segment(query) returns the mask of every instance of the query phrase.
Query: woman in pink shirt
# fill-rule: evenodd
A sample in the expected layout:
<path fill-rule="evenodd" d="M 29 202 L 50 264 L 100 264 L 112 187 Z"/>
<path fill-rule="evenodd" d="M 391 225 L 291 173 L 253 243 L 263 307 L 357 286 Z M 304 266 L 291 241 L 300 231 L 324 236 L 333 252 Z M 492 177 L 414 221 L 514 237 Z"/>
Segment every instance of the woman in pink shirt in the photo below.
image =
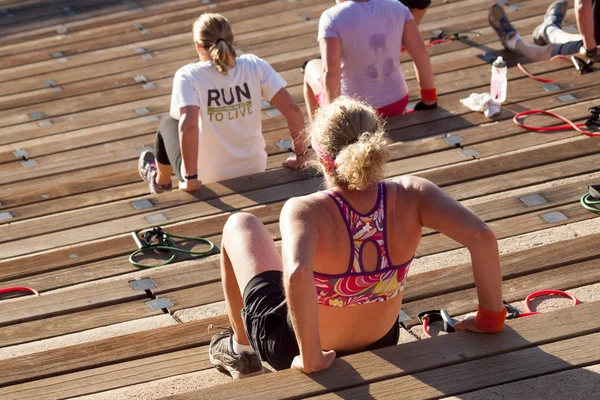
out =
<path fill-rule="evenodd" d="M 329 103 L 341 95 L 350 96 L 367 102 L 374 107 L 380 116 L 384 118 L 404 114 L 408 102 L 408 89 L 400 62 L 400 57 L 403 45 L 412 57 L 415 65 L 417 78 L 421 88 L 421 100 L 414 109 L 419 110 L 437 107 L 437 97 L 431 64 L 424 44 L 410 10 L 401 3 L 395 0 L 336 0 L 337 5 L 326 10 L 320 18 L 318 39 L 322 58 L 310 61 L 306 67 L 304 85 L 304 95 L 311 119 L 317 108 Z"/>

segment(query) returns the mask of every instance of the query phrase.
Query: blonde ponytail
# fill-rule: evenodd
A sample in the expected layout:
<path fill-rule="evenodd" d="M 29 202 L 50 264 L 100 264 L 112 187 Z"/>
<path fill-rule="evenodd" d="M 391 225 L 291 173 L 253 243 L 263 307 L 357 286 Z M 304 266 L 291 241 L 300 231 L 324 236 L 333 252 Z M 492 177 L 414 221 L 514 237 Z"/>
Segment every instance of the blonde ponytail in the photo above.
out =
<path fill-rule="evenodd" d="M 366 132 L 360 135 L 358 141 L 345 147 L 340 151 L 335 160 L 336 167 L 335 174 L 338 183 L 352 190 L 362 191 L 367 189 L 377 182 L 384 178 L 384 166 L 387 160 L 388 154 L 387 146 L 383 132 L 376 132 L 374 133 Z"/>
<path fill-rule="evenodd" d="M 233 34 L 231 26 L 226 18 L 219 14 L 203 14 L 195 21 L 193 29 L 194 41 L 210 53 L 213 62 L 218 71 L 223 74 L 227 74 L 228 70 L 236 65 L 236 54 L 233 45 Z"/>
<path fill-rule="evenodd" d="M 371 187 L 376 183 L 384 178 L 384 166 L 389 156 L 383 124 L 372 107 L 365 103 L 348 97 L 340 97 L 332 103 L 318 110 L 310 128 L 311 139 L 313 144 L 313 148 L 317 147 L 319 155 L 319 164 L 334 184 L 353 190 L 362 191 Z M 324 163 L 324 159 L 331 160 Z"/>

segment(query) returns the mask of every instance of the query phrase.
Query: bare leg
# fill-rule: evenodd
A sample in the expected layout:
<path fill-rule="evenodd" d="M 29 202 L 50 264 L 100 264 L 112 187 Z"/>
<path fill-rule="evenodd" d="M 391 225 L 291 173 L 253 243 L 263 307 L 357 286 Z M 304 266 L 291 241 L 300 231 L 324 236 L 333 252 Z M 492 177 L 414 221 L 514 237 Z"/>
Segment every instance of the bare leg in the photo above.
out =
<path fill-rule="evenodd" d="M 419 24 L 422 19 L 427 11 L 428 9 L 428 7 L 424 9 L 416 9 L 414 8 L 410 9 L 411 12 L 416 23 Z"/>
<path fill-rule="evenodd" d="M 173 173 L 173 169 L 171 165 L 170 164 L 168 165 L 162 164 L 157 161 L 156 162 L 157 170 L 156 183 L 160 185 L 168 185 L 171 180 L 171 176 Z"/>
<path fill-rule="evenodd" d="M 221 273 L 226 306 L 229 318 L 234 334 L 235 339 L 238 343 L 248 345 L 249 341 L 245 333 L 243 322 L 240 312 L 243 307 L 243 300 L 242 295 L 249 281 L 255 276 L 263 272 L 273 270 L 283 271 L 281 258 L 271 236 L 264 225 L 256 216 L 246 213 L 237 213 L 230 217 L 224 227 L 222 240 Z"/>
<path fill-rule="evenodd" d="M 553 45 L 539 46 L 527 43 L 523 39 L 519 38 L 516 43 L 516 51 L 522 54 L 527 58 L 532 61 L 537 61 L 550 60 L 551 56 Z"/>
<path fill-rule="evenodd" d="M 320 80 L 322 73 L 322 61 L 319 59 L 313 59 L 305 66 L 304 85 L 304 95 L 305 103 L 307 106 L 309 118 L 311 121 L 315 113 L 319 106 L 314 95 L 321 93 L 323 89 Z"/>

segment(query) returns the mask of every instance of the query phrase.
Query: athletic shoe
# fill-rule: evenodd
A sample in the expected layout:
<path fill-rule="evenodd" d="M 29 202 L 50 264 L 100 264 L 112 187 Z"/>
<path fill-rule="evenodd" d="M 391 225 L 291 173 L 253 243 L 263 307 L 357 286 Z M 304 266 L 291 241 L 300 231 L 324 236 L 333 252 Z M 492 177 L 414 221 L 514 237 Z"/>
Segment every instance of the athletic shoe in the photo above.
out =
<path fill-rule="evenodd" d="M 550 43 L 550 41 L 547 35 L 547 28 L 554 24 L 560 29 L 568 8 L 568 0 L 558 0 L 550 5 L 547 10 L 543 22 L 534 29 L 533 34 L 533 39 L 534 43 L 540 46 L 544 46 Z"/>
<path fill-rule="evenodd" d="M 145 150 L 140 156 L 138 162 L 138 170 L 141 177 L 149 186 L 151 194 L 157 194 L 169 191 L 172 189 L 172 182 L 170 181 L 168 185 L 160 185 L 156 183 L 156 179 L 157 171 L 155 157 L 152 151 Z"/>
<path fill-rule="evenodd" d="M 225 373 L 229 373 L 235 380 L 237 380 L 256 375 L 263 374 L 263 368 L 259 356 L 255 353 L 243 352 L 237 355 L 233 353 L 232 348 L 233 331 L 228 327 L 226 330 L 212 337 L 209 347 L 209 356 L 211 364 L 218 370 Z"/>
<path fill-rule="evenodd" d="M 500 38 L 502 44 L 506 50 L 513 51 L 507 47 L 507 41 L 511 39 L 516 33 L 514 26 L 510 22 L 502 6 L 495 4 L 490 9 L 488 17 L 489 22 L 491 27 L 493 28 Z"/>

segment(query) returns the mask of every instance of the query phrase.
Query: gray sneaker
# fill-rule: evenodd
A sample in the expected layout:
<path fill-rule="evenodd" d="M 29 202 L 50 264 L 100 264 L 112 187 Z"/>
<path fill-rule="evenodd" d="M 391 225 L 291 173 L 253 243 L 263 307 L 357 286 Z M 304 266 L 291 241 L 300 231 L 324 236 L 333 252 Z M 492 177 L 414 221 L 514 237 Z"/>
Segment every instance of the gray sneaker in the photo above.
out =
<path fill-rule="evenodd" d="M 146 150 L 140 156 L 138 162 L 138 171 L 142 179 L 149 185 L 150 191 L 153 194 L 157 194 L 169 191 L 172 189 L 172 182 L 170 181 L 168 185 L 160 185 L 156 183 L 156 177 L 157 171 L 155 157 L 152 151 Z"/>
<path fill-rule="evenodd" d="M 560 28 L 568 9 L 568 0 L 558 0 L 551 4 L 548 8 L 545 15 L 544 20 L 541 24 L 537 26 L 533 32 L 533 39 L 534 43 L 540 46 L 544 46 L 550 43 L 546 32 L 549 26 L 553 25 L 553 24 Z"/>
<path fill-rule="evenodd" d="M 502 6 L 495 4 L 490 9 L 488 17 L 489 22 L 491 27 L 493 28 L 500 38 L 502 44 L 506 50 L 513 51 L 507 47 L 507 41 L 513 37 L 516 33 L 514 26 L 510 22 Z"/>
<path fill-rule="evenodd" d="M 243 379 L 252 376 L 263 374 L 263 368 L 259 356 L 255 353 L 251 354 L 246 352 L 243 352 L 237 355 L 233 353 L 232 348 L 233 331 L 228 327 L 226 330 L 212 337 L 209 347 L 209 357 L 212 365 L 218 370 L 225 373 L 229 373 L 235 380 Z"/>

